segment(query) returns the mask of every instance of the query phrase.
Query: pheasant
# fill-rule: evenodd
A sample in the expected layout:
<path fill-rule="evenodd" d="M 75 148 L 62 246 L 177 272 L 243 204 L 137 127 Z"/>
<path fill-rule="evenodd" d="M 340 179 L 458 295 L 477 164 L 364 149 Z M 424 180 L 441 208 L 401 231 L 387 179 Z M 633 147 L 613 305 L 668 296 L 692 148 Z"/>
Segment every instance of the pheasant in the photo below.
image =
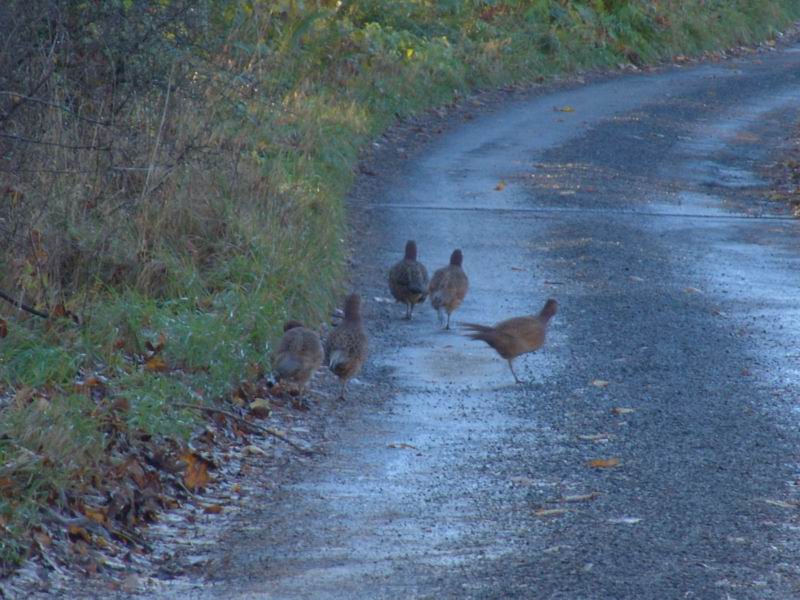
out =
<path fill-rule="evenodd" d="M 391 268 L 389 274 L 389 285 L 391 293 L 397 301 L 406 304 L 406 314 L 405 318 L 410 320 L 415 305 L 424 302 L 428 286 L 428 275 L 425 266 L 417 261 L 417 247 L 415 241 L 407 241 L 405 248 L 405 257 Z"/>
<path fill-rule="evenodd" d="M 303 326 L 299 321 L 289 320 L 284 325 L 284 333 L 279 343 L 274 359 L 274 368 L 276 381 L 286 380 L 297 385 L 301 393 L 312 376 L 321 365 L 324 355 L 322 344 L 316 332 Z"/>
<path fill-rule="evenodd" d="M 544 345 L 548 325 L 552 317 L 556 314 L 558 303 L 553 299 L 548 299 L 544 306 L 538 315 L 534 315 L 512 318 L 501 322 L 492 327 L 476 324 L 467 323 L 463 326 L 470 330 L 469 337 L 476 340 L 482 340 L 495 349 L 501 357 L 507 360 L 512 373 L 517 383 L 522 383 L 515 373 L 513 366 L 513 360 L 520 355 L 538 350 Z"/>
<path fill-rule="evenodd" d="M 345 400 L 345 389 L 349 380 L 359 372 L 368 353 L 368 341 L 363 327 L 360 308 L 362 303 L 359 294 L 352 294 L 345 300 L 344 319 L 328 336 L 325 348 L 329 369 L 340 378 L 341 384 L 340 399 Z"/>
<path fill-rule="evenodd" d="M 451 255 L 449 265 L 435 271 L 429 285 L 429 293 L 432 305 L 437 311 L 440 324 L 444 322 L 442 311 L 447 313 L 446 329 L 450 330 L 450 318 L 452 313 L 461 305 L 468 290 L 469 283 L 466 275 L 462 268 L 463 256 L 461 249 L 455 249 Z"/>

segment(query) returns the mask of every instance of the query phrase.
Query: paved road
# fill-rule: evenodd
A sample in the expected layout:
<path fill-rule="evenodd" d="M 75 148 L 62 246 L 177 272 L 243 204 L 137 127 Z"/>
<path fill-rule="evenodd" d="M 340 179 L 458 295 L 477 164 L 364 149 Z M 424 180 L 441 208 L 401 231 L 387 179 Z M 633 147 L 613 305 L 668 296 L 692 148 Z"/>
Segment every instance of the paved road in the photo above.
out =
<path fill-rule="evenodd" d="M 776 599 L 800 598 L 800 514 L 792 503 L 798 499 L 800 340 L 799 282 L 800 230 L 763 200 L 757 166 L 768 158 L 800 109 L 800 51 L 792 50 L 725 63 L 622 76 L 517 100 L 447 132 L 352 205 L 361 214 L 354 266 L 356 285 L 365 295 L 374 356 L 331 435 L 330 454 L 311 465 L 269 505 L 254 510 L 250 533 L 240 531 L 202 595 L 217 597 L 309 598 Z M 482 345 L 437 329 L 435 314 L 426 306 L 407 324 L 401 307 L 386 303 L 385 274 L 411 237 L 418 241 L 421 259 L 431 269 L 444 265 L 453 248 L 462 247 L 472 288 L 455 321 L 490 322 L 536 311 L 549 296 L 561 305 L 546 350 L 519 362 L 518 373 L 532 383 L 516 386 L 505 363 Z M 619 458 L 616 468 L 590 469 L 587 460 Z M 593 498 L 564 503 L 566 497 L 588 495 Z"/>

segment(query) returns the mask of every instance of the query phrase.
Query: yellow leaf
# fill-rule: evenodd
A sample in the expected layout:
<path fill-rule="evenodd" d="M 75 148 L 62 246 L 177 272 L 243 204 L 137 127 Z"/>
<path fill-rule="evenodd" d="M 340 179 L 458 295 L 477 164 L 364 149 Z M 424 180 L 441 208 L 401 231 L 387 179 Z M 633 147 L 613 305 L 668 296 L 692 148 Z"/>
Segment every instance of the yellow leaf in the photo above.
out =
<path fill-rule="evenodd" d="M 83 511 L 84 515 L 93 521 L 101 525 L 105 525 L 107 519 L 105 511 L 101 508 L 97 508 L 89 506 L 84 506 Z"/>
<path fill-rule="evenodd" d="M 167 364 L 164 359 L 159 355 L 155 355 L 146 360 L 144 365 L 145 369 L 150 371 L 157 372 L 163 372 L 168 370 Z"/>
<path fill-rule="evenodd" d="M 181 460 L 186 464 L 186 469 L 184 475 L 184 483 L 190 490 L 195 491 L 200 488 L 207 487 L 212 478 L 208 473 L 208 462 L 201 457 L 193 453 L 189 452 L 181 456 Z"/>
<path fill-rule="evenodd" d="M 559 112 L 570 113 L 575 112 L 575 110 L 572 106 L 568 105 L 566 105 L 562 107 L 554 107 L 555 112 Z"/>
<path fill-rule="evenodd" d="M 405 51 L 405 57 L 408 59 L 412 58 L 415 52 L 413 48 L 407 48 Z"/>
<path fill-rule="evenodd" d="M 586 463 L 588 467 L 593 468 L 599 469 L 610 468 L 614 468 L 620 464 L 620 459 L 615 457 L 614 458 L 604 459 L 597 459 L 591 460 Z"/>
<path fill-rule="evenodd" d="M 503 180 L 500 180 L 494 189 L 497 191 L 503 191 L 506 187 L 507 183 Z"/>

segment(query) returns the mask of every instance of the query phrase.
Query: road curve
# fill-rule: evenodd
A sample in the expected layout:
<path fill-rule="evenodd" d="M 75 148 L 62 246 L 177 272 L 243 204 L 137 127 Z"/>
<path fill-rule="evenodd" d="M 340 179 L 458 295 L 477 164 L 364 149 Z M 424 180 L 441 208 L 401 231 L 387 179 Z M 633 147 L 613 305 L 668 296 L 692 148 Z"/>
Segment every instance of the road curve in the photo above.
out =
<path fill-rule="evenodd" d="M 798 509 L 800 311 L 797 307 L 800 237 L 797 224 L 767 205 L 757 167 L 769 157 L 800 109 L 800 51 L 790 49 L 723 63 L 626 75 L 538 94 L 473 119 L 442 135 L 351 205 L 362 215 L 354 250 L 355 286 L 364 294 L 373 355 L 334 427 L 328 454 L 310 465 L 268 505 L 253 508 L 249 531 L 237 531 L 212 578 L 194 597 L 255 598 L 316 598 L 777 599 L 800 598 L 800 523 Z M 406 239 L 417 239 L 420 259 L 432 272 L 460 246 L 472 288 L 454 319 L 456 331 L 441 332 L 427 304 L 406 323 L 400 306 L 384 302 L 386 269 L 401 256 Z M 490 323 L 537 310 L 549 296 L 561 303 L 545 350 L 517 362 L 527 385 L 515 385 L 503 359 L 457 332 L 459 321 Z M 589 468 L 588 460 L 619 458 L 614 468 Z"/>

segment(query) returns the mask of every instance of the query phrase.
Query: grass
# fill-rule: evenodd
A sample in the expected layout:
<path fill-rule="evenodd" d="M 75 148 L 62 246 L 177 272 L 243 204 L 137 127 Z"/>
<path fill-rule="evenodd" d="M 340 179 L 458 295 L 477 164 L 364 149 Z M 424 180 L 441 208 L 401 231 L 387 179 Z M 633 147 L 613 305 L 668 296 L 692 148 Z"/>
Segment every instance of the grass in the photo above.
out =
<path fill-rule="evenodd" d="M 396 119 L 447 102 L 476 88 L 537 81 L 554 74 L 633 62 L 639 64 L 767 39 L 800 16 L 800 6 L 790 0 L 660 1 L 633 0 L 381 1 L 306 2 L 204 1 L 73 3 L 67 11 L 52 13 L 53 1 L 11 1 L 1 9 L 21 34 L 0 63 L 0 90 L 33 90 L 43 73 L 51 73 L 33 95 L 0 95 L 0 108 L 9 115 L 0 166 L 0 289 L 13 292 L 41 309 L 79 314 L 81 326 L 65 318 L 44 322 L 5 307 L 0 310 L 10 333 L 0 341 L 0 395 L 10 399 L 0 419 L 0 465 L 0 493 L 0 562 L 10 568 L 28 554 L 27 536 L 47 503 L 63 506 L 88 486 L 92 475 L 114 466 L 98 406 L 124 398 L 130 407 L 122 417 L 132 445 L 142 436 L 187 439 L 199 416 L 174 407 L 175 402 L 204 402 L 228 397 L 235 387 L 264 373 L 282 321 L 292 317 L 318 326 L 344 289 L 346 228 L 343 198 L 349 188 L 360 149 Z M 148 345 L 163 344 L 161 369 L 148 368 Z M 93 392 L 92 377 L 104 380 L 102 395 Z"/>

